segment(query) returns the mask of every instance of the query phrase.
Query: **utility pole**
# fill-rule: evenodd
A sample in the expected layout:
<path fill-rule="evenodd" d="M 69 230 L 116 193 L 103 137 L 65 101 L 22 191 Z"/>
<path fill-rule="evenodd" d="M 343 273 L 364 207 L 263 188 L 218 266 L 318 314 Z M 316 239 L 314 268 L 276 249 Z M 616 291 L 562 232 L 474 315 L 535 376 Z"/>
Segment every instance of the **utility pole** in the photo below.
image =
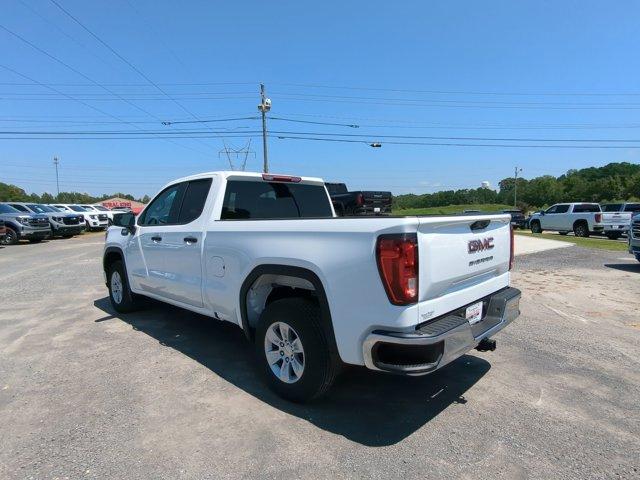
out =
<path fill-rule="evenodd" d="M 260 86 L 261 102 L 258 106 L 258 110 L 261 112 L 262 120 L 263 151 L 263 172 L 268 174 L 268 161 L 267 138 L 266 113 L 270 110 L 271 106 L 271 100 L 265 97 L 265 89 L 264 84 L 261 83 Z"/>
<path fill-rule="evenodd" d="M 517 184 L 518 174 L 522 172 L 522 168 L 518 168 L 516 165 L 515 169 L 514 178 L 514 207 L 518 208 L 517 207 Z"/>
<path fill-rule="evenodd" d="M 56 177 L 57 191 L 57 195 L 56 199 L 59 199 L 60 191 L 59 186 L 59 182 L 58 167 L 59 161 L 58 157 L 54 157 L 53 160 L 54 166 L 55 164 Z"/>

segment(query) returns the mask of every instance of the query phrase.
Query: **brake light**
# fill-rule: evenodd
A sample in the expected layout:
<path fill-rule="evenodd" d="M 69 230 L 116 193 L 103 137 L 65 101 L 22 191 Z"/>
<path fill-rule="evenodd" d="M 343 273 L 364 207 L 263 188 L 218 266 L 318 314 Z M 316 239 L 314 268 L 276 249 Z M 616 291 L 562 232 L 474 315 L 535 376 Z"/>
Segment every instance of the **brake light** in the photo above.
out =
<path fill-rule="evenodd" d="M 417 234 L 386 234 L 378 237 L 376 248 L 377 263 L 380 276 L 390 302 L 396 305 L 407 305 L 416 302 L 418 297 L 418 274 L 419 270 L 417 238 Z"/>
<path fill-rule="evenodd" d="M 597 223 L 601 223 L 602 219 L 602 214 L 600 213 L 596 213 L 595 216 L 595 222 Z"/>
<path fill-rule="evenodd" d="M 262 174 L 262 179 L 266 181 L 270 181 L 287 182 L 299 183 L 302 179 L 299 177 L 290 176 L 286 175 L 280 175 Z"/>
<path fill-rule="evenodd" d="M 357 194 L 356 203 L 359 207 L 360 206 L 364 205 L 364 195 L 361 193 Z"/>
<path fill-rule="evenodd" d="M 514 246 L 515 248 L 514 241 L 514 231 L 513 226 L 510 226 L 510 254 L 509 269 L 510 271 L 513 267 L 514 263 Z"/>

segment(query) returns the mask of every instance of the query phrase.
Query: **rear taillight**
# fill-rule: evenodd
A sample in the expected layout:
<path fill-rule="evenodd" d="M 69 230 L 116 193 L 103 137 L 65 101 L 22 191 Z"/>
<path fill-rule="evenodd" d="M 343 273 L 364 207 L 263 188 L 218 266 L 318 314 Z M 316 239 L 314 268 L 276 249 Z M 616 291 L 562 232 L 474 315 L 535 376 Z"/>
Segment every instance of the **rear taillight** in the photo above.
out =
<path fill-rule="evenodd" d="M 361 193 L 357 194 L 356 203 L 359 207 L 360 206 L 364 205 L 364 195 Z"/>
<path fill-rule="evenodd" d="M 515 248 L 514 241 L 514 231 L 513 226 L 510 226 L 510 254 L 509 269 L 510 271 L 513 267 L 514 263 L 514 246 Z"/>
<path fill-rule="evenodd" d="M 602 219 L 602 214 L 600 213 L 596 213 L 595 216 L 595 222 L 597 223 L 601 223 Z"/>
<path fill-rule="evenodd" d="M 418 274 L 419 273 L 417 234 L 386 234 L 378 237 L 376 248 L 377 263 L 380 276 L 390 302 L 396 305 L 405 305 L 417 302 L 418 296 Z"/>

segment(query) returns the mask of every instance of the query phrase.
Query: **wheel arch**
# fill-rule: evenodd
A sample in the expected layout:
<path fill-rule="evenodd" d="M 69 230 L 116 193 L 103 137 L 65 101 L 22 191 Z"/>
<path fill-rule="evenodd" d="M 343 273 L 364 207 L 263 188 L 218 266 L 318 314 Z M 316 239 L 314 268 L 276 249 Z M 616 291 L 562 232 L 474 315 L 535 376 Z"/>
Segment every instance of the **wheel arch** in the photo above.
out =
<path fill-rule="evenodd" d="M 266 295 L 265 309 L 270 300 L 291 297 L 302 297 L 306 296 L 315 298 L 320 308 L 322 328 L 324 329 L 331 353 L 337 354 L 337 348 L 330 309 L 325 289 L 319 277 L 312 271 L 306 268 L 294 266 L 275 264 L 264 264 L 255 267 L 247 276 L 241 286 L 239 296 L 240 312 L 243 331 L 249 340 L 253 342 L 254 332 L 254 327 L 251 323 L 248 308 L 248 297 L 252 288 L 263 278 L 277 277 L 279 282 Z M 286 284 L 281 279 L 288 279 Z M 278 289 L 284 289 L 284 292 Z"/>
<path fill-rule="evenodd" d="M 589 230 L 589 225 L 587 220 L 583 219 L 577 219 L 572 225 L 574 231 L 577 225 L 585 225 L 587 226 L 587 230 Z"/>
<path fill-rule="evenodd" d="M 128 280 L 128 274 L 126 265 L 125 261 L 124 252 L 119 248 L 114 246 L 110 246 L 105 249 L 103 256 L 103 269 L 106 275 L 109 265 L 119 260 L 122 262 L 125 273 Z"/>

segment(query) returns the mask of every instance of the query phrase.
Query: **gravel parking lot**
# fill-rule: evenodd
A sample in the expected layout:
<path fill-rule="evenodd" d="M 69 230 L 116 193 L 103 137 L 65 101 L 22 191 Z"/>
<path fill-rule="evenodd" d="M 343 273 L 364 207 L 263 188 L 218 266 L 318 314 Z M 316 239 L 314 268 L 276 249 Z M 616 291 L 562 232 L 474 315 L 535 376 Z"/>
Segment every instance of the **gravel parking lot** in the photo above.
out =
<path fill-rule="evenodd" d="M 265 388 L 252 359 L 252 349 L 238 328 L 155 302 L 142 312 L 120 316 L 111 311 L 99 264 L 104 234 L 91 234 L 76 238 L 0 248 L 0 426 L 0 478 L 428 478 L 638 478 L 640 474 L 640 319 L 640 264 L 624 253 L 571 247 L 520 256 L 513 277 L 513 285 L 523 290 L 522 316 L 496 337 L 499 346 L 494 353 L 471 353 L 429 377 L 407 378 L 375 374 L 359 368 L 347 369 L 329 396 L 317 403 L 300 406 L 284 402 Z"/>

